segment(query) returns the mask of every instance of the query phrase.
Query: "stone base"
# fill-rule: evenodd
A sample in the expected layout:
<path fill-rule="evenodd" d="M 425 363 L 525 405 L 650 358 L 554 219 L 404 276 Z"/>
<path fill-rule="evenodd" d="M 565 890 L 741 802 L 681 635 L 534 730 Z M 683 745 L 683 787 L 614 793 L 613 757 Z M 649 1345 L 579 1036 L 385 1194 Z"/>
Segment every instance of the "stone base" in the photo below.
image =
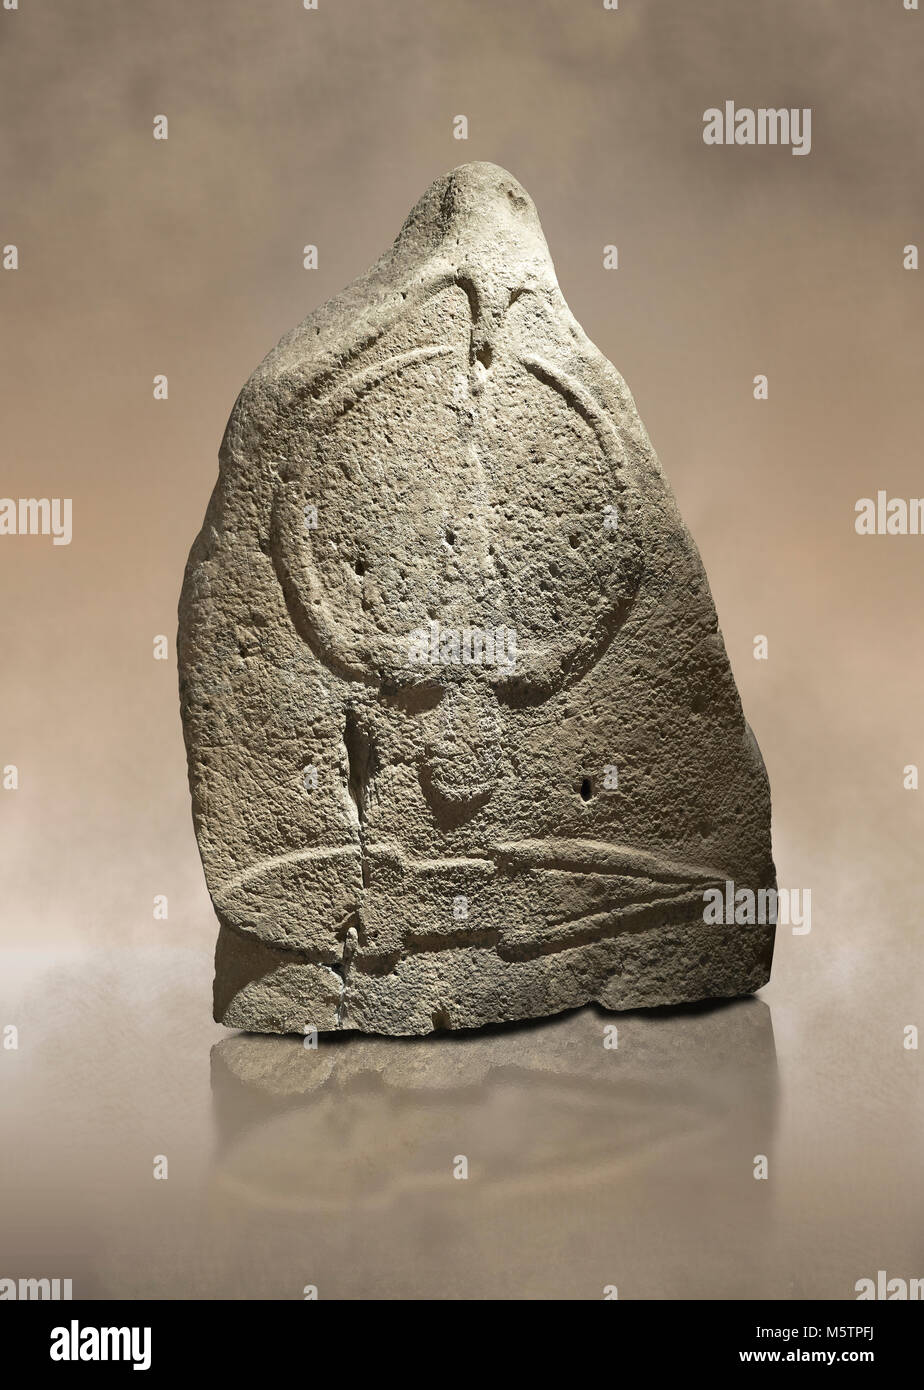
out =
<path fill-rule="evenodd" d="M 632 931 L 523 960 L 503 959 L 493 947 L 468 946 L 406 954 L 386 973 L 365 969 L 359 953 L 347 969 L 311 960 L 306 954 L 276 950 L 222 925 L 216 953 L 215 1020 L 230 1028 L 259 1033 L 354 1031 L 391 1035 L 418 1035 L 546 1016 L 594 1002 L 613 1010 L 648 1008 L 751 994 L 766 984 L 770 976 L 774 926 L 709 926 L 698 918 Z"/>

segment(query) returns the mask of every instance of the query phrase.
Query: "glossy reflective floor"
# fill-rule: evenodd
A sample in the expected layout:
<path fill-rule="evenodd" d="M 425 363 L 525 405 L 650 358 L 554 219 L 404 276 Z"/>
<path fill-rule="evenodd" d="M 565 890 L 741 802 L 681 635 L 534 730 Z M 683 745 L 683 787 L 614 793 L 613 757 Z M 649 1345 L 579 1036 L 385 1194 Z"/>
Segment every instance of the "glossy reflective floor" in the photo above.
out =
<path fill-rule="evenodd" d="M 857 972 L 828 999 L 814 995 L 811 937 L 781 941 L 779 975 L 791 997 L 774 1012 L 775 982 L 761 999 L 648 1014 L 607 1015 L 593 1008 L 539 1023 L 417 1041 L 341 1036 L 309 1051 L 300 1040 L 231 1035 L 206 1020 L 211 961 L 207 953 L 150 949 L 106 954 L 5 954 L 1 1022 L 16 1021 L 20 1048 L 4 1050 L 0 1241 L 2 1276 L 71 1277 L 75 1297 L 300 1298 L 313 1285 L 321 1298 L 601 1298 L 615 1284 L 619 1298 L 855 1298 L 854 1283 L 881 1268 L 903 1278 L 923 1275 L 920 1054 L 902 1047 L 901 1018 L 875 969 Z M 158 1155 L 167 1158 L 167 1180 L 153 1177 Z M 766 1157 L 766 1179 L 753 1177 L 758 1155 Z"/>

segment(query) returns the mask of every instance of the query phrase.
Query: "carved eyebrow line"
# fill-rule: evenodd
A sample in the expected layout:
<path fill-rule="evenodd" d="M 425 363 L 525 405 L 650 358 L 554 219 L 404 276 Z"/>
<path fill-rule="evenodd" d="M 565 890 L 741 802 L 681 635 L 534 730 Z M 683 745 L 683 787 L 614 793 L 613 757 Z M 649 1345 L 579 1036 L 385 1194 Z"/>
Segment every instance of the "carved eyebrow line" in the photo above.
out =
<path fill-rule="evenodd" d="M 419 307 L 445 290 L 457 288 L 463 291 L 468 301 L 470 319 L 468 353 L 472 353 L 472 340 L 485 317 L 485 305 L 490 303 L 492 296 L 484 292 L 478 272 L 469 266 L 463 265 L 434 271 L 421 278 L 405 281 L 390 309 L 373 328 L 362 331 L 346 351 L 322 359 L 306 379 L 298 380 L 290 369 L 281 369 L 277 377 L 277 384 L 283 388 L 285 400 L 280 408 L 288 408 L 295 399 L 306 395 L 317 401 L 326 399 L 320 394 L 333 378 L 337 377 L 377 344 L 412 310 Z M 523 283 L 505 291 L 509 297 L 500 317 L 505 317 L 507 310 L 525 294 L 538 296 L 541 303 L 543 284 Z"/>
<path fill-rule="evenodd" d="M 353 374 L 335 390 L 317 401 L 311 412 L 313 423 L 321 422 L 328 416 L 335 418 L 390 376 L 397 374 L 407 367 L 432 359 L 454 355 L 457 348 L 438 345 L 431 345 L 413 349 L 391 357 Z"/>

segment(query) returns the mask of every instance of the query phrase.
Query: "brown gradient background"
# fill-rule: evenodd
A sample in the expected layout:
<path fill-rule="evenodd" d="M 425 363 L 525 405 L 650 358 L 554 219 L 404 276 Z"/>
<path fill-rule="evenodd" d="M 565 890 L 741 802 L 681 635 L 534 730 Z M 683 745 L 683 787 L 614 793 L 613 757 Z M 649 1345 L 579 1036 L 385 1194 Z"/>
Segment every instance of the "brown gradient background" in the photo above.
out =
<path fill-rule="evenodd" d="M 24 1 L 0 20 L 0 242 L 19 246 L 20 270 L 0 273 L 1 495 L 73 497 L 74 542 L 0 537 L 0 763 L 19 766 L 21 790 L 0 793 L 1 1021 L 20 1025 L 20 1051 L 0 1053 L 4 1128 L 0 1177 L 11 1208 L 0 1221 L 0 1275 L 74 1275 L 85 1295 L 295 1297 L 312 1281 L 325 1297 L 597 1297 L 613 1281 L 623 1297 L 849 1297 L 862 1276 L 923 1277 L 920 1053 L 902 1050 L 902 1027 L 924 1024 L 921 978 L 921 796 L 901 788 L 904 764 L 924 764 L 922 613 L 924 537 L 858 538 L 852 525 L 858 496 L 921 496 L 922 274 L 902 270 L 902 247 L 924 241 L 924 17 L 890 0 L 625 0 L 614 14 L 595 2 L 328 0 L 306 13 L 298 0 Z M 542 1172 L 572 1175 L 540 1202 L 520 1171 L 561 1118 L 561 1093 L 525 1082 L 499 1094 L 496 1077 L 544 1075 L 548 1039 L 568 1028 L 596 1058 L 604 1017 L 591 1010 L 556 1024 L 510 1031 L 461 1110 L 439 1078 L 466 1042 L 447 1042 L 432 1086 L 446 1108 L 446 1164 L 505 1117 L 507 1185 L 493 1207 L 450 1180 L 409 1216 L 379 1215 L 374 1241 L 344 1179 L 344 1212 L 305 1228 L 249 1207 L 254 1183 L 222 1188 L 238 1149 L 227 1145 L 278 1064 L 257 1047 L 244 1104 L 210 1059 L 209 974 L 215 928 L 192 833 L 172 650 L 183 565 L 215 479 L 217 447 L 237 390 L 279 336 L 373 262 L 431 179 L 467 160 L 490 159 L 515 173 L 535 199 L 564 293 L 583 328 L 625 376 L 702 555 L 746 712 L 766 758 L 774 799 L 774 848 L 781 885 L 812 889 L 812 934 L 779 933 L 774 975 L 760 1005 L 658 1017 L 657 1059 L 735 1054 L 740 1010 L 751 1010 L 759 1066 L 718 1085 L 711 1148 L 689 1155 L 691 1090 L 647 1088 L 639 1061 L 621 1088 L 604 1053 L 599 1093 Z M 373 1115 L 351 1094 L 348 1126 L 306 1094 L 297 1141 L 258 1115 L 247 1162 L 264 1177 L 287 1152 L 303 1181 L 335 1144 L 360 1192 L 376 1150 L 400 1190 L 407 1131 L 409 1056 L 432 1069 L 432 1045 L 337 1043 L 341 1074 L 365 1058 L 385 1088 Z M 812 107 L 812 152 L 704 146 L 702 112 L 729 99 L 741 106 Z M 661 1158 L 640 1144 L 621 1167 L 624 1107 L 639 1102 Z M 612 1168 L 582 1158 L 594 1134 L 611 1137 Z M 753 1153 L 771 1153 L 770 1183 L 750 1179 Z M 169 1183 L 151 1181 L 152 1154 L 171 1155 Z M 171 661 L 152 660 L 153 636 L 169 635 Z M 169 895 L 169 922 L 151 920 L 156 893 Z M 769 636 L 770 661 L 751 658 L 756 633 Z M 304 244 L 319 245 L 320 269 L 302 269 Z M 769 376 L 769 402 L 751 398 L 756 373 Z M 169 116 L 169 141 L 152 140 L 152 118 Z M 606 243 L 619 246 L 619 271 L 601 268 Z M 152 400 L 156 373 L 169 376 L 169 401 Z M 470 139 L 451 138 L 457 113 L 469 117 Z M 280 1040 L 274 1059 L 305 1059 Z"/>

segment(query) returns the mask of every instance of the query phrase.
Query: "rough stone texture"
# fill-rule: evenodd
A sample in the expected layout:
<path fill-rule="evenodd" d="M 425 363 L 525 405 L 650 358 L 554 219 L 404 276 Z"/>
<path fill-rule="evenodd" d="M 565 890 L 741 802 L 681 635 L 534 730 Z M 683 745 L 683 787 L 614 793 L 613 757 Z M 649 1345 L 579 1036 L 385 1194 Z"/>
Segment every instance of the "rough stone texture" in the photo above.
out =
<path fill-rule="evenodd" d="M 216 959 L 215 1018 L 231 1027 L 261 1032 L 348 1029 L 403 1035 L 543 1015 L 595 1000 L 615 1010 L 753 992 L 769 978 L 774 926 L 706 924 L 703 891 L 730 880 L 753 891 L 773 886 L 767 781 L 758 748 L 744 720 L 701 561 L 681 519 L 624 381 L 583 334 L 560 294 L 533 202 L 513 177 L 491 164 L 468 164 L 435 182 L 411 212 L 393 248 L 368 272 L 283 339 L 251 377 L 233 409 L 220 452 L 220 477 L 189 560 L 180 605 L 180 692 L 197 838 L 220 929 Z M 515 633 L 515 661 L 457 661 L 451 633 Z M 432 666 L 413 645 L 436 625 L 442 638 Z"/>

